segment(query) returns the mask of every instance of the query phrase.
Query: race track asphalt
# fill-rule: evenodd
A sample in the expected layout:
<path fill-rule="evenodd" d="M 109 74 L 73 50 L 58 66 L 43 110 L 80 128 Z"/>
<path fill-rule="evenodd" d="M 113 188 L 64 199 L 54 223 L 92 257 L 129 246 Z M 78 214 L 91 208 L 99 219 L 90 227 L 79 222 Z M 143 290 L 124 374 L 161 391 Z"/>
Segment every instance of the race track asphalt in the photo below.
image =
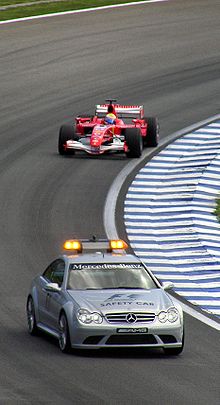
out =
<path fill-rule="evenodd" d="M 219 332 L 186 315 L 186 347 L 180 358 L 169 358 L 158 352 L 129 351 L 87 352 L 67 356 L 60 353 L 56 343 L 48 337 L 32 338 L 27 334 L 25 320 L 25 301 L 30 281 L 35 274 L 42 271 L 58 252 L 62 241 L 70 236 L 86 237 L 93 234 L 104 237 L 103 210 L 107 193 L 113 180 L 128 161 L 122 156 L 95 158 L 84 156 L 65 159 L 57 155 L 57 137 L 60 123 L 70 121 L 75 114 L 93 111 L 94 105 L 112 96 L 124 103 L 144 103 L 148 115 L 159 115 L 162 139 L 177 130 L 219 113 L 220 66 L 219 17 L 220 6 L 219 1 L 194 0 L 174 1 L 46 19 L 0 26 L 1 127 L 0 136 L 0 226 L 1 232 L 0 255 L 1 276 L 0 297 L 0 318 L 1 334 L 0 357 L 1 366 L 0 383 L 0 404 L 123 404 L 183 404 L 216 405 L 219 401 Z"/>

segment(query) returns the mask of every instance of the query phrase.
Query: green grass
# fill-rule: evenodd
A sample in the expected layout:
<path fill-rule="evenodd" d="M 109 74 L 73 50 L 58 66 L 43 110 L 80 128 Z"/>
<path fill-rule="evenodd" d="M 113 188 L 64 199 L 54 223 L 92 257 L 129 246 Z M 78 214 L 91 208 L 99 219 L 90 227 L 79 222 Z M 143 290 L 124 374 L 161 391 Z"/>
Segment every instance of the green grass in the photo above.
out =
<path fill-rule="evenodd" d="M 25 17 L 40 15 L 68 11 L 96 7 L 116 4 L 127 3 L 139 0 L 65 0 L 56 2 L 44 3 L 40 4 L 39 1 L 33 0 L 0 0 L 0 8 L 4 6 L 11 5 L 22 4 L 22 6 L 18 6 L 15 8 L 11 8 L 4 10 L 0 10 L 0 21 L 15 19 Z M 35 3 L 30 6 L 25 5 L 25 3 L 31 3 Z"/>
<path fill-rule="evenodd" d="M 216 200 L 216 207 L 214 212 L 214 216 L 215 214 L 218 220 L 219 223 L 220 221 L 220 198 L 219 196 Z"/>
<path fill-rule="evenodd" d="M 41 0 L 0 0 L 0 8 L 4 6 L 10 5 L 23 4 L 31 2 L 36 2 L 36 3 L 40 1 Z"/>

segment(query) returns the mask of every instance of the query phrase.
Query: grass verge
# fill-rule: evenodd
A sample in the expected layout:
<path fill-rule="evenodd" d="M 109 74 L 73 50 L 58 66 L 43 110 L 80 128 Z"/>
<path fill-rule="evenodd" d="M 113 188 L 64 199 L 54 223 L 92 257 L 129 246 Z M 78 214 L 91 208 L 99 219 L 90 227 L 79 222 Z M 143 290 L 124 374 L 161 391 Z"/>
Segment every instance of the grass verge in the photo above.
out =
<path fill-rule="evenodd" d="M 215 214 L 217 218 L 219 223 L 220 223 L 220 198 L 219 196 L 216 200 L 216 207 L 214 211 L 214 216 Z"/>
<path fill-rule="evenodd" d="M 140 0 L 63 0 L 54 2 L 49 0 L 47 3 L 41 3 L 40 1 L 32 0 L 0 0 L 0 21 L 3 21 L 20 18 L 41 15 L 68 11 L 104 6 L 118 4 L 122 4 L 132 2 L 137 2 Z M 6 6 L 10 6 L 10 8 L 3 9 L 3 7 L 8 7 Z M 27 5 L 26 3 L 32 3 L 30 4 Z"/>

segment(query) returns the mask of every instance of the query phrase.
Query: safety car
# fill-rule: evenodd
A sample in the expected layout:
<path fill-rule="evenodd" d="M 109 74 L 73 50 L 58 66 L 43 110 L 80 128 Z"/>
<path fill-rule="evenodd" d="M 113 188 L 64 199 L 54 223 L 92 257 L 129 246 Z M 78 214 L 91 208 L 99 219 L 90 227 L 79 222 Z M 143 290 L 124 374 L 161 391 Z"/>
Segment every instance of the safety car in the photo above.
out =
<path fill-rule="evenodd" d="M 64 155 L 73 155 L 77 151 L 83 151 L 91 155 L 101 155 L 105 153 L 124 153 L 127 157 L 134 158 L 139 158 L 142 153 L 143 147 L 154 147 L 158 145 L 159 135 L 159 126 L 157 117 L 144 117 L 144 107 L 141 105 L 124 105 L 118 104 L 116 99 L 108 99 L 105 104 L 97 105 L 95 111 L 94 115 L 88 114 L 79 115 L 75 119 L 75 123 L 62 125 L 59 132 L 58 147 L 59 154 Z M 116 117 L 112 122 L 107 122 L 104 117 L 110 112 Z"/>
<path fill-rule="evenodd" d="M 98 240 L 94 238 L 90 240 L 69 240 L 64 243 L 65 251 L 50 264 L 43 273 L 33 279 L 27 298 L 26 308 L 28 329 L 31 335 L 35 335 L 41 330 L 57 338 L 61 352 L 68 352 L 75 348 L 86 349 L 134 347 L 149 348 L 162 348 L 167 355 L 177 355 L 182 352 L 184 344 L 184 335 L 183 314 L 181 306 L 173 300 L 166 290 L 172 287 L 170 283 L 161 284 L 141 260 L 132 254 L 126 254 L 126 243 L 121 240 Z"/>

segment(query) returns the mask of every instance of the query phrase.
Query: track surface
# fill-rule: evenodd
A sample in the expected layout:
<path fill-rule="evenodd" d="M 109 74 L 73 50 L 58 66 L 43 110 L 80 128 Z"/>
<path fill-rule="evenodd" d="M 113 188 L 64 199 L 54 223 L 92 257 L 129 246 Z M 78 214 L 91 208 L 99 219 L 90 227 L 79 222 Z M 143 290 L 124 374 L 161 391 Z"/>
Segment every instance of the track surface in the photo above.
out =
<path fill-rule="evenodd" d="M 162 137 L 184 127 L 218 113 L 220 84 L 219 1 L 195 0 L 176 1 L 168 2 L 47 19 L 1 26 L 0 63 L 1 90 L 0 179 L 0 224 L 1 228 L 0 261 L 1 270 L 0 309 L 1 342 L 0 349 L 1 372 L 0 377 L 0 404 L 108 404 L 217 404 L 219 400 L 219 333 L 194 319 L 186 316 L 186 349 L 180 358 L 169 358 L 158 352 L 128 351 L 84 353 L 68 356 L 62 355 L 53 340 L 44 337 L 32 339 L 26 332 L 24 309 L 26 296 L 30 280 L 37 272 L 41 272 L 58 251 L 63 239 L 74 234 L 84 238 L 93 233 L 104 237 L 103 208 L 107 192 L 114 178 L 128 161 L 122 157 L 105 157 L 98 159 L 85 157 L 64 159 L 57 155 L 57 135 L 60 124 L 70 119 L 73 113 L 92 112 L 91 106 L 111 96 L 117 96 L 121 103 L 144 103 L 148 115 L 157 114 L 160 120 Z"/>

